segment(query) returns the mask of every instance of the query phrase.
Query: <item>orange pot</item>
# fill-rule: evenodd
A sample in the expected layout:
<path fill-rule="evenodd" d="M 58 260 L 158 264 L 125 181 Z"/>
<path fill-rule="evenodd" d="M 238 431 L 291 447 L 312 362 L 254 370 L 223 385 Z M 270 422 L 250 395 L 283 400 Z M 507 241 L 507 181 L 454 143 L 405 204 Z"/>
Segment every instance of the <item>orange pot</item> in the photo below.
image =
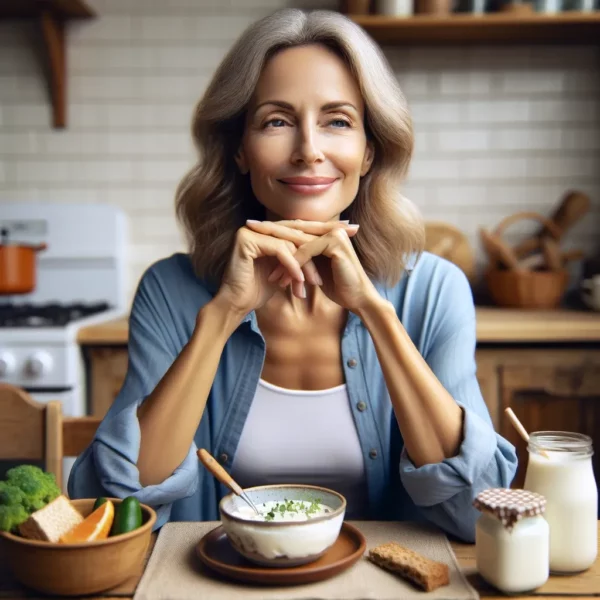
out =
<path fill-rule="evenodd" d="M 37 263 L 36 259 L 37 252 L 45 250 L 48 244 L 43 243 L 38 245 L 12 244 L 8 243 L 8 234 L 7 230 L 2 230 L 2 241 L 0 244 L 0 294 L 4 295 L 21 294 L 29 293 L 35 289 L 36 283 Z"/>

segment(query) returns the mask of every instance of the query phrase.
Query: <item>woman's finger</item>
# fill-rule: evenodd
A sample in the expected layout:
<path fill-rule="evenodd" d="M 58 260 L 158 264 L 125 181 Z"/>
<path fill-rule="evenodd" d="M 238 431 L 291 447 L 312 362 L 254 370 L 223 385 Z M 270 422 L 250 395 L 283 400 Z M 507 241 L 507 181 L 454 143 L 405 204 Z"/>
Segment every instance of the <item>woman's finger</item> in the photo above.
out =
<path fill-rule="evenodd" d="M 297 229 L 293 229 L 281 224 L 281 222 L 261 221 L 247 221 L 247 225 L 250 229 L 259 233 L 290 241 L 299 246 L 308 242 L 315 238 L 314 236 Z"/>
<path fill-rule="evenodd" d="M 298 262 L 294 257 L 293 246 L 288 242 L 271 236 L 259 234 L 255 232 L 249 232 L 252 234 L 247 241 L 255 243 L 255 249 L 254 253 L 256 257 L 265 256 L 275 257 L 285 268 L 286 275 L 298 281 L 305 282 L 305 276 L 303 271 Z"/>
<path fill-rule="evenodd" d="M 309 260 L 302 268 L 306 278 L 306 282 L 312 285 L 319 286 L 324 284 L 316 266 L 312 260 Z M 278 280 L 278 279 L 287 272 L 282 265 L 278 265 L 268 278 L 268 282 L 272 283 Z"/>
<path fill-rule="evenodd" d="M 325 235 L 316 238 L 299 248 L 294 255 L 298 263 L 302 266 L 311 259 L 316 256 L 323 255 L 331 258 L 334 251 L 347 245 L 352 248 L 347 232 L 343 230 L 338 229 L 332 231 Z"/>
<path fill-rule="evenodd" d="M 358 230 L 358 226 L 354 225 L 350 225 L 342 221 L 320 222 L 293 220 L 288 220 L 284 221 L 247 221 L 247 226 L 252 229 L 263 234 L 271 235 L 292 241 L 298 245 L 307 243 L 316 236 L 322 236 L 332 231 L 332 230 L 341 228 L 346 230 L 349 236 L 353 236 Z"/>
<path fill-rule="evenodd" d="M 302 268 L 306 279 L 306 282 L 310 284 L 315 286 L 319 286 L 323 284 L 322 280 L 315 264 L 312 260 L 308 260 Z"/>
<path fill-rule="evenodd" d="M 351 225 L 346 221 L 329 221 L 323 222 L 315 221 L 293 220 L 283 220 L 274 222 L 290 229 L 302 231 L 302 232 L 316 236 L 322 236 L 337 228 L 341 228 L 346 230 L 350 236 L 355 234 L 358 229 L 357 225 Z"/>
<path fill-rule="evenodd" d="M 312 262 L 312 258 L 321 255 L 331 258 L 335 250 L 347 244 L 349 244 L 349 238 L 344 230 L 333 230 L 327 234 L 316 238 L 310 242 L 302 246 L 294 255 L 299 264 L 302 266 L 308 261 Z M 278 284 L 284 287 L 291 281 L 288 274 L 283 273 L 282 277 Z"/>

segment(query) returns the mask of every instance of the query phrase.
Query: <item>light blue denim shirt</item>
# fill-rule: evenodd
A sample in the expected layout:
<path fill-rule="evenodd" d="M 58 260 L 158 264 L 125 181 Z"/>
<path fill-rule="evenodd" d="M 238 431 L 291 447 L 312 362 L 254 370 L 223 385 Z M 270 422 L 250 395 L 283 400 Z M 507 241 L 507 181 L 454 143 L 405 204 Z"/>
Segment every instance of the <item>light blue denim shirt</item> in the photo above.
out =
<path fill-rule="evenodd" d="M 463 273 L 451 263 L 425 252 L 394 288 L 376 284 L 378 292 L 396 307 L 398 317 L 429 367 L 464 411 L 463 439 L 457 455 L 437 463 L 416 468 L 407 456 L 372 340 L 362 321 L 351 312 L 341 339 L 341 350 L 347 391 L 364 458 L 366 475 L 368 511 L 364 519 L 431 521 L 449 533 L 472 542 L 478 513 L 471 503 L 478 492 L 489 487 L 509 487 L 518 465 L 514 447 L 494 430 L 476 378 L 475 350 L 476 338 L 475 311 L 470 287 Z M 136 413 L 140 404 L 149 395 L 191 337 L 199 309 L 213 297 L 216 290 L 196 277 L 187 254 L 177 254 L 153 264 L 142 277 L 133 302 L 129 324 L 129 362 L 127 375 L 121 391 L 102 422 L 91 445 L 77 459 L 68 481 L 71 498 L 133 495 L 158 510 L 157 528 L 168 521 L 218 520 L 218 501 L 228 491 L 202 467 L 196 455 L 197 447 L 206 447 L 230 471 L 240 436 L 262 372 L 266 346 L 253 311 L 244 318 L 225 345 L 205 410 L 187 457 L 168 479 L 157 485 L 141 486 L 136 465 L 140 446 L 140 429 Z"/>

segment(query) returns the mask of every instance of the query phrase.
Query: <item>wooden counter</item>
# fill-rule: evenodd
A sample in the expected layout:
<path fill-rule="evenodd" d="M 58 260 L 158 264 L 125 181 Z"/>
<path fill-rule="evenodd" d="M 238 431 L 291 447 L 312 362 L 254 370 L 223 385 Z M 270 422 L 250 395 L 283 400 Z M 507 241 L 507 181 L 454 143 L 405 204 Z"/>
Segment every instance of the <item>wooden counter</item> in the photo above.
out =
<path fill-rule="evenodd" d="M 586 598 L 597 597 L 600 589 L 600 554 L 592 567 L 583 573 L 567 576 L 550 576 L 547 582 L 532 595 L 514 595 L 511 600 L 551 600 L 568 599 L 573 600 Z M 479 575 L 476 568 L 475 545 L 455 541 L 451 541 L 451 545 L 460 566 L 469 581 L 482 599 L 491 600 L 504 600 L 508 597 L 502 594 L 487 584 Z M 44 600 L 48 597 L 27 589 L 17 583 L 6 566 L 0 560 L 0 599 Z M 86 600 L 115 600 L 120 599 L 131 600 L 143 573 L 144 569 L 156 543 L 157 534 L 153 533 L 144 565 L 138 574 L 132 577 L 117 588 L 92 596 L 88 596 Z M 597 528 L 600 537 L 600 521 Z"/>
<path fill-rule="evenodd" d="M 477 339 L 480 343 L 585 342 L 600 342 L 600 313 L 581 311 L 558 310 L 554 311 L 530 311 L 483 307 L 477 307 Z M 105 323 L 83 328 L 78 332 L 78 342 L 83 345 L 127 345 L 128 325 L 126 318 Z"/>

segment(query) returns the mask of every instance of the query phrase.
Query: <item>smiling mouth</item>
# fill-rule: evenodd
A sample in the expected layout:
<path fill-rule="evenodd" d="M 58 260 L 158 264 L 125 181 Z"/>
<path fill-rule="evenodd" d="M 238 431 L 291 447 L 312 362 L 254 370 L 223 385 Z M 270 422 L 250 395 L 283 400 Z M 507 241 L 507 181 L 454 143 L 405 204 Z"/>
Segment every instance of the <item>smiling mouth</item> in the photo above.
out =
<path fill-rule="evenodd" d="M 278 180 L 281 183 L 287 186 L 290 190 L 300 194 L 311 195 L 322 193 L 330 189 L 337 180 L 337 178 L 327 177 L 291 177 Z"/>

